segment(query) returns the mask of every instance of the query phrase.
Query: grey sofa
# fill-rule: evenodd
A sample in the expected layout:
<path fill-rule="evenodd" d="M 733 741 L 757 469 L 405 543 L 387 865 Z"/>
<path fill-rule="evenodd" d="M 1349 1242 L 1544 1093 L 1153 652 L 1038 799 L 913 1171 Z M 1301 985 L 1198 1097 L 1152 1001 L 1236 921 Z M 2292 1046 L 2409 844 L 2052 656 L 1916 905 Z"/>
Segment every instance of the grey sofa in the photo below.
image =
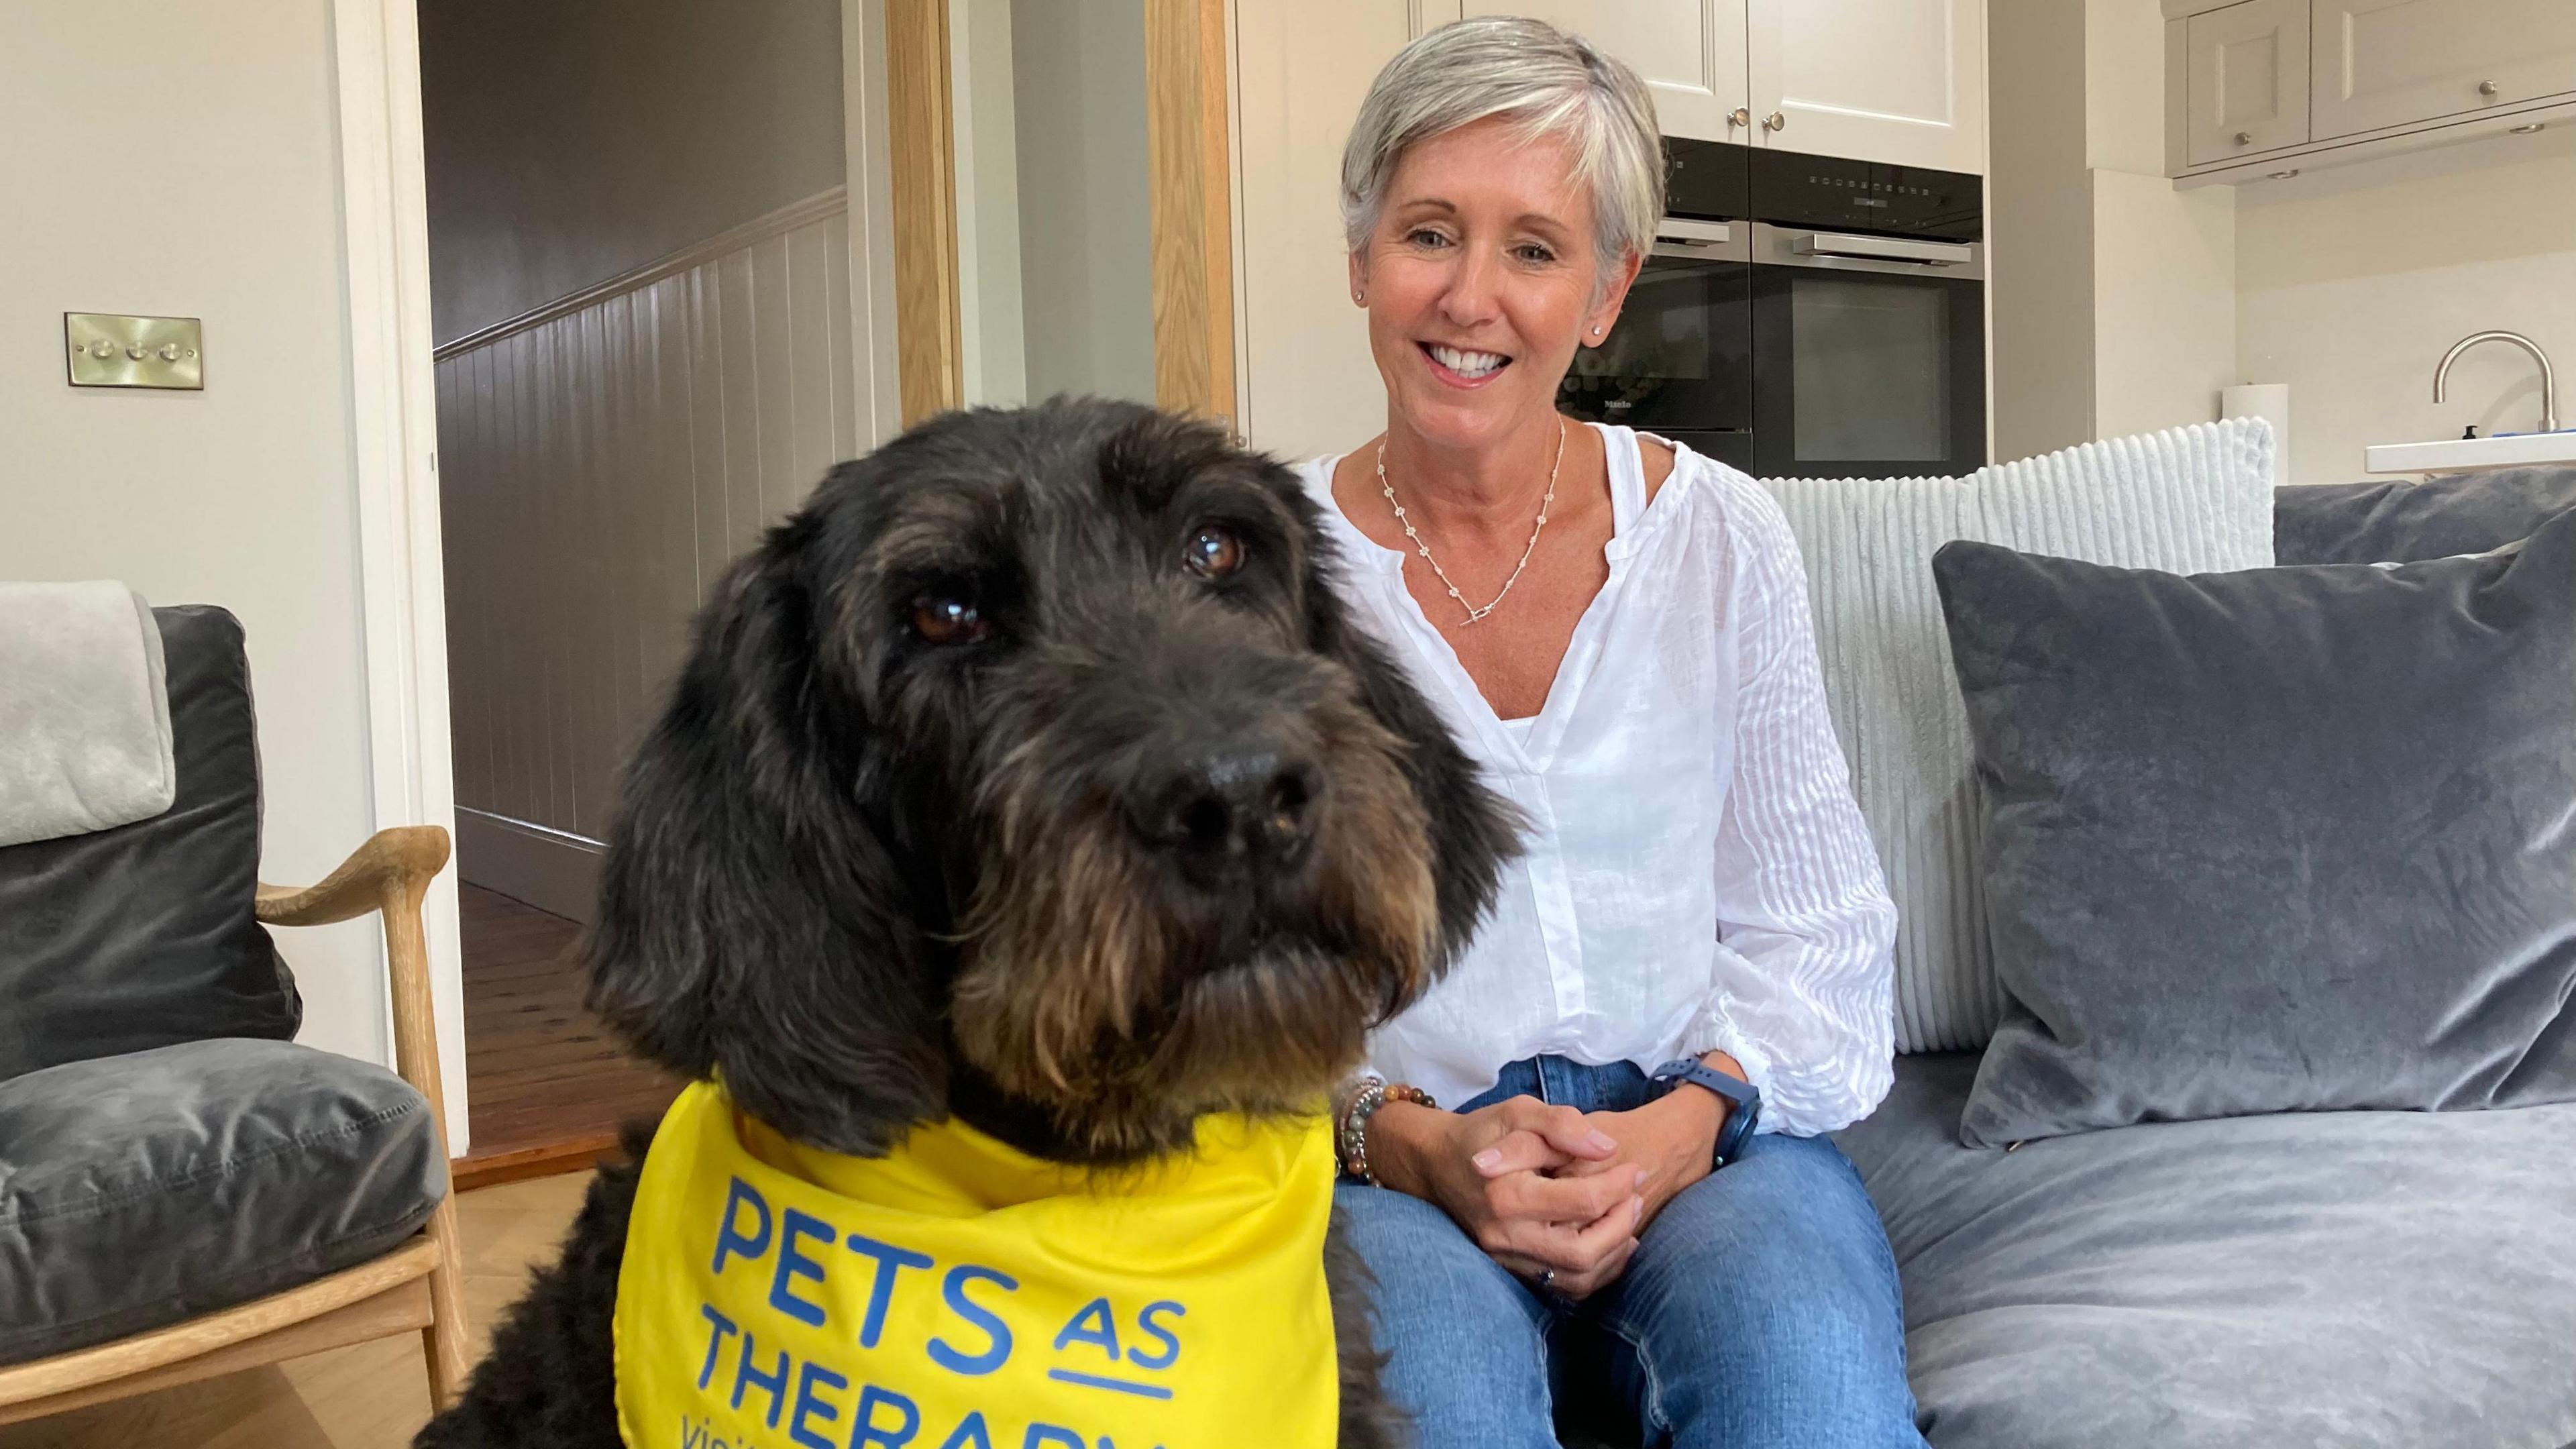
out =
<path fill-rule="evenodd" d="M 434 1376 L 451 1380 L 462 1368 L 463 1338 L 452 1213 L 440 1213 L 447 1187 L 418 923 L 419 894 L 447 855 L 443 832 L 419 828 L 383 831 L 327 882 L 301 893 L 259 887 L 260 783 L 248 665 L 240 625 L 220 608 L 159 609 L 177 780 L 170 810 L 127 826 L 0 848 L 0 1423 L 437 1320 L 447 1341 L 431 1341 Z M 372 1064 L 293 1043 L 301 1003 L 262 921 L 300 925 L 381 911 L 387 920 L 406 1067 L 425 1087 Z M 185 1322 L 188 1333 L 137 1338 Z M 258 1315 L 226 1312 L 265 1299 Z"/>
<path fill-rule="evenodd" d="M 1881 1210 L 1904 1282 L 1911 1370 L 1921 1428 L 1934 1446 L 2437 1446 L 2549 1449 L 2576 1443 L 2576 1103 L 2466 1112 L 2323 1112 L 2135 1125 L 2028 1142 L 2011 1151 L 1962 1147 L 1959 1126 L 1979 1055 L 1963 1052 L 1901 1057 L 1893 1094 L 1871 1118 L 1839 1135 Z M 2576 505 L 2576 470 L 2534 470 L 2434 482 L 2284 489 L 2275 499 L 2275 548 L 2281 564 L 2421 560 L 2499 546 Z M 2576 700 L 2569 701 L 2568 751 L 2576 756 Z"/>

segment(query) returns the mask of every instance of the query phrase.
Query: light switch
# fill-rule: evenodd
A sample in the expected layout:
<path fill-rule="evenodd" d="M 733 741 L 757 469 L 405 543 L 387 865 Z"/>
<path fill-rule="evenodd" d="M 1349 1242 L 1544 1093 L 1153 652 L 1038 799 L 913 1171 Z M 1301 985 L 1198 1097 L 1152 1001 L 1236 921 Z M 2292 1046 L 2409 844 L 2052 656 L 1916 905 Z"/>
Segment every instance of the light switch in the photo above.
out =
<path fill-rule="evenodd" d="M 77 313 L 65 313 L 65 339 L 69 381 L 73 386 L 203 390 L 202 328 L 200 319 Z"/>

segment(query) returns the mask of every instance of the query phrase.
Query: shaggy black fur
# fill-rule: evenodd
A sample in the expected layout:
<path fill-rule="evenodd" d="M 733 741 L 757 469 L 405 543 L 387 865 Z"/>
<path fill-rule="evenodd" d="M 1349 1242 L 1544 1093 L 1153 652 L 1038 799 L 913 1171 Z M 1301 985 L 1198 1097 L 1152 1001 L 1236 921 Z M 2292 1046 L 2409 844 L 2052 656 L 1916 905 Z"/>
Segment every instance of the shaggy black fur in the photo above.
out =
<path fill-rule="evenodd" d="M 591 947 L 594 1007 L 644 1055 L 690 1077 L 719 1073 L 742 1106 L 793 1138 L 842 1152 L 881 1154 L 914 1126 L 954 1115 L 1043 1157 L 1109 1167 L 1185 1146 L 1200 1115 L 1300 1111 L 1357 1060 L 1367 1028 L 1420 996 L 1474 930 L 1514 843 L 1511 817 L 1396 667 L 1347 621 L 1327 579 L 1336 560 L 1296 478 L 1205 426 L 1127 404 L 1058 401 L 1036 409 L 948 414 L 837 470 L 733 572 L 698 622 L 696 644 L 659 725 L 630 766 Z M 508 1314 L 461 1401 L 418 1436 L 423 1449 L 616 1445 L 609 1320 L 647 1130 L 596 1178 L 561 1258 Z M 1343 1445 L 1394 1446 L 1406 1437 L 1378 1391 L 1362 1268 L 1337 1227 L 1325 1255 L 1342 1364 Z"/>

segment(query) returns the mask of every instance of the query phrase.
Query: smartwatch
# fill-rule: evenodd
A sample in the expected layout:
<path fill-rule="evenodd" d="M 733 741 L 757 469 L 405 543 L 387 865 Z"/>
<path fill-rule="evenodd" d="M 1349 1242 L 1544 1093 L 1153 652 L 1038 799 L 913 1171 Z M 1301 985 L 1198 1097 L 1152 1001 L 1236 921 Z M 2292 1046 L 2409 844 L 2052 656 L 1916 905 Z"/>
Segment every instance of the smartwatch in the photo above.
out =
<path fill-rule="evenodd" d="M 1685 1083 L 1701 1087 L 1728 1101 L 1730 1108 L 1714 1146 L 1713 1167 L 1722 1167 L 1739 1155 L 1758 1127 L 1761 1103 L 1760 1091 L 1750 1083 L 1710 1068 L 1698 1059 L 1686 1057 L 1665 1063 L 1650 1074 L 1651 1079 L 1665 1088 L 1662 1095 Z"/>

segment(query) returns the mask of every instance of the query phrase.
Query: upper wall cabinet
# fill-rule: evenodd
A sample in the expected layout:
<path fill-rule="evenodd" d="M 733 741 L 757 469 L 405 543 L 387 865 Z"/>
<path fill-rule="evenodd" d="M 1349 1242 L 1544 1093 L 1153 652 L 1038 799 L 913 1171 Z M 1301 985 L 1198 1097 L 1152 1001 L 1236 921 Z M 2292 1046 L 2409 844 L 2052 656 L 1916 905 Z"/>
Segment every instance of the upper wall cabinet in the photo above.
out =
<path fill-rule="evenodd" d="M 2204 164 L 2297 145 L 2309 140 L 2309 0 L 2246 0 L 2225 9 L 2189 17 L 2185 24 L 2189 161 Z"/>
<path fill-rule="evenodd" d="M 2315 136 L 2322 140 L 2430 119 L 2459 116 L 2503 104 L 2576 91 L 2576 5 L 2566 0 L 2314 0 L 2313 26 L 2316 86 L 2312 99 Z"/>
<path fill-rule="evenodd" d="M 1468 0 L 1459 8 L 1462 17 L 1495 14 L 1532 16 L 1577 32 L 1636 69 L 1650 83 L 1661 128 L 1666 134 L 1709 140 L 1745 140 L 1751 121 L 1747 68 L 1746 0 L 1569 0 Z"/>
<path fill-rule="evenodd" d="M 1750 0 L 1747 10 L 1751 107 L 1763 144 L 1804 152 L 1977 174 L 1986 171 L 1985 0 Z"/>
<path fill-rule="evenodd" d="M 1517 14 L 1542 18 L 1579 33 L 1638 70 L 1652 88 L 1662 129 L 1670 135 L 1981 174 L 1985 169 L 1985 0 L 1412 0 L 1426 27 L 1466 15 Z"/>
<path fill-rule="evenodd" d="M 2576 0 L 2163 0 L 2167 24 L 2168 171 L 2184 181 L 2239 181 L 2540 126 L 2576 114 Z"/>

